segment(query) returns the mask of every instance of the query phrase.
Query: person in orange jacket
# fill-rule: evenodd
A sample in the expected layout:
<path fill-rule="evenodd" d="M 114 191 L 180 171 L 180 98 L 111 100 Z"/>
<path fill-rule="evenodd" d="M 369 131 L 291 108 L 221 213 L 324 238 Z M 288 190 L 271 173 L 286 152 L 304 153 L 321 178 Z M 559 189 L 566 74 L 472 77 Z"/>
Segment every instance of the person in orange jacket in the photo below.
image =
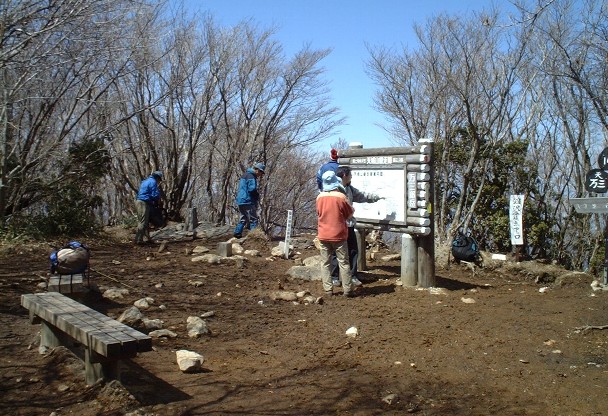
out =
<path fill-rule="evenodd" d="M 340 180 L 333 171 L 327 171 L 322 176 L 322 189 L 316 200 L 316 205 L 318 224 L 318 237 L 320 244 L 320 253 L 323 264 L 323 270 L 322 283 L 325 294 L 329 296 L 333 295 L 333 286 L 331 276 L 331 255 L 335 254 L 338 261 L 340 278 L 342 282 L 343 294 L 346 298 L 354 296 L 352 289 L 351 274 L 348 256 L 348 247 L 347 243 L 348 231 L 346 220 L 352 217 L 354 210 L 346 196 Z"/>

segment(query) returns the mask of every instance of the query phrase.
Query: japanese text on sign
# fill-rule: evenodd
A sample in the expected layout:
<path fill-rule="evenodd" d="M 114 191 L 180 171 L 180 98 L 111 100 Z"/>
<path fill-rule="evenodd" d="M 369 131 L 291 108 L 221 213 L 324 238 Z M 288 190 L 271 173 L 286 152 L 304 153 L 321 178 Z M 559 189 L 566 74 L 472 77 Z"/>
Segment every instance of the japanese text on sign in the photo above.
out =
<path fill-rule="evenodd" d="M 402 169 L 371 170 L 353 169 L 352 172 L 353 177 L 352 182 L 353 186 L 363 192 L 377 195 L 384 198 L 374 203 L 354 203 L 355 211 L 355 215 L 358 220 L 366 219 L 371 220 L 405 221 L 405 204 L 403 191 L 395 191 L 405 189 L 405 175 Z"/>
<path fill-rule="evenodd" d="M 608 172 L 601 169 L 591 169 L 587 173 L 585 181 L 585 188 L 590 192 L 601 193 L 605 193 L 608 189 Z"/>
<path fill-rule="evenodd" d="M 510 207 L 509 211 L 510 223 L 511 245 L 523 245 L 523 213 L 524 195 L 510 195 Z"/>

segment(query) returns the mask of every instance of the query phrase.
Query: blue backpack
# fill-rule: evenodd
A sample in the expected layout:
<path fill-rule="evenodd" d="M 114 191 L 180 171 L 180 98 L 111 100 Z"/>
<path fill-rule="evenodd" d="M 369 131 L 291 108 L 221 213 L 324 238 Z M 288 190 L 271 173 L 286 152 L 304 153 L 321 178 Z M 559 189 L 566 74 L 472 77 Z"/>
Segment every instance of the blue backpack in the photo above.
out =
<path fill-rule="evenodd" d="M 52 252 L 49 257 L 50 263 L 50 272 L 53 274 L 57 273 L 62 274 L 76 274 L 83 273 L 88 270 L 90 254 L 89 249 L 85 244 L 76 241 L 72 241 L 59 249 Z"/>
<path fill-rule="evenodd" d="M 453 257 L 457 260 L 465 261 L 470 262 L 478 262 L 480 259 L 480 254 L 479 247 L 477 241 L 473 237 L 465 235 L 464 233 L 459 230 L 452 243 L 452 249 L 451 249 Z"/>

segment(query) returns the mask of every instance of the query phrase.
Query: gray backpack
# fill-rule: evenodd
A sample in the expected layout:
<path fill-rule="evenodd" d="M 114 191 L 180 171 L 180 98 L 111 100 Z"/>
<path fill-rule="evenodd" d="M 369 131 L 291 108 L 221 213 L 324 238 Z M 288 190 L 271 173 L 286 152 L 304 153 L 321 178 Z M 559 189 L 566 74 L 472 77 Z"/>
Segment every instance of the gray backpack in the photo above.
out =
<path fill-rule="evenodd" d="M 51 253 L 50 258 L 51 265 L 50 268 L 51 273 L 65 275 L 84 273 L 88 270 L 89 265 L 90 253 L 87 246 L 77 241 L 72 241 L 65 246 Z"/>

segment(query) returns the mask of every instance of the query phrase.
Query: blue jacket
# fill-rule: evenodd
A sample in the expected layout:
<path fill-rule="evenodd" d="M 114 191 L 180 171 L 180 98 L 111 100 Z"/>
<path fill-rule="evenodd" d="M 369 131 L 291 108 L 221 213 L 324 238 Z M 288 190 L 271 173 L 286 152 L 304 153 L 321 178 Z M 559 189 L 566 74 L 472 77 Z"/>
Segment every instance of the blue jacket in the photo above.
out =
<path fill-rule="evenodd" d="M 138 192 L 137 199 L 151 203 L 160 201 L 160 192 L 155 178 L 151 176 L 143 180 L 141 184 Z"/>
<path fill-rule="evenodd" d="M 322 165 L 319 169 L 317 173 L 316 178 L 317 184 L 320 191 L 322 190 L 322 175 L 326 172 L 330 170 L 334 172 L 336 172 L 339 166 L 338 162 L 334 160 L 330 160 L 330 161 Z"/>
<path fill-rule="evenodd" d="M 257 187 L 257 178 L 254 172 L 253 168 L 248 168 L 247 170 L 240 179 L 239 182 L 236 200 L 237 205 L 257 205 L 259 201 L 259 193 Z"/>

